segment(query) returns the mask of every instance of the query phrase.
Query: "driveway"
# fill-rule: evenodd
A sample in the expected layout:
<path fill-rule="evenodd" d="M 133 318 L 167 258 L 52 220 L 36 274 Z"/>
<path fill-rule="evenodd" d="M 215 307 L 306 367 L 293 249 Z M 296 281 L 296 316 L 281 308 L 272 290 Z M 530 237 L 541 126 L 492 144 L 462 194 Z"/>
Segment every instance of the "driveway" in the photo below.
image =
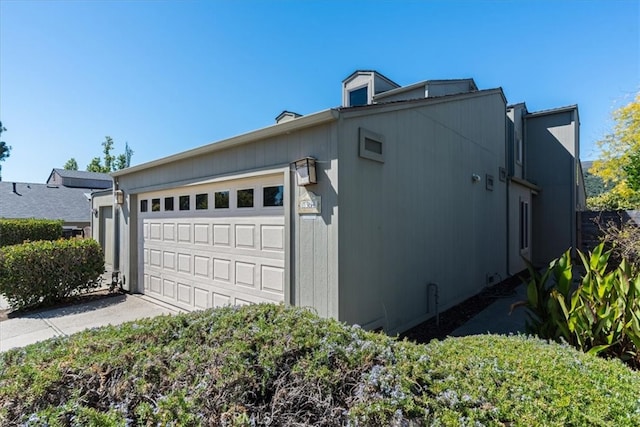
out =
<path fill-rule="evenodd" d="M 66 336 L 82 330 L 109 325 L 115 325 L 134 320 L 161 315 L 172 314 L 180 312 L 177 308 L 166 305 L 161 305 L 142 295 L 134 295 L 120 294 L 85 303 L 29 313 L 0 321 L 0 352 L 17 347 L 22 347 L 40 341 L 59 336 Z M 7 308 L 6 302 L 0 296 L 0 309 Z"/>

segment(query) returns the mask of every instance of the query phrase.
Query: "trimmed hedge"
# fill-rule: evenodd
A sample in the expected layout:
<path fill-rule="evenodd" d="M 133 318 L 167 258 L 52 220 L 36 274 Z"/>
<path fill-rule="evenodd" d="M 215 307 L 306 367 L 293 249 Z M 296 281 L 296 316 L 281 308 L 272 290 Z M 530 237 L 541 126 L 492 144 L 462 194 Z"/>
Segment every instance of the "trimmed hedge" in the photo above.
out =
<path fill-rule="evenodd" d="M 75 294 L 97 288 L 100 284 L 98 279 L 104 272 L 104 255 L 99 243 L 91 239 L 75 239 L 65 240 L 61 239 L 54 241 L 36 241 L 0 248 L 0 294 L 4 295 L 12 308 L 17 309 L 29 307 L 51 305 Z"/>
<path fill-rule="evenodd" d="M 0 247 L 18 244 L 28 241 L 51 240 L 57 240 L 63 236 L 63 220 L 29 219 L 0 219 Z"/>
<path fill-rule="evenodd" d="M 0 354 L 0 425 L 90 425 L 113 426 L 135 425 L 300 426 L 615 426 L 640 426 L 640 375 L 616 360 L 610 361 L 576 351 L 571 347 L 520 336 L 474 336 L 418 345 L 321 318 L 302 308 L 266 304 L 243 307 L 228 307 L 174 316 L 163 316 L 87 331 Z"/>

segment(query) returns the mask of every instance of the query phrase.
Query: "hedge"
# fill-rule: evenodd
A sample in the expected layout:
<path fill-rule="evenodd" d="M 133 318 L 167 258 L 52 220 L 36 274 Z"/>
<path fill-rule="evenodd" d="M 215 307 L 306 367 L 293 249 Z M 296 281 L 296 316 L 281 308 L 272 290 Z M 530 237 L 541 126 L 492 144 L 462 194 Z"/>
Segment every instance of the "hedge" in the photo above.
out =
<path fill-rule="evenodd" d="M 0 219 L 0 247 L 11 245 L 20 244 L 26 241 L 51 240 L 60 239 L 63 235 L 63 220 L 32 219 Z"/>
<path fill-rule="evenodd" d="M 242 307 L 228 307 L 173 316 L 163 316 L 87 331 L 0 353 L 0 425 L 199 426 L 416 426 L 596 426 L 637 427 L 640 423 L 640 375 L 616 360 L 606 360 L 579 352 L 571 347 L 522 336 L 478 336 L 455 338 L 419 345 L 322 318 L 302 308 L 265 304 Z"/>
<path fill-rule="evenodd" d="M 100 284 L 98 279 L 104 272 L 104 256 L 99 243 L 91 239 L 75 239 L 65 240 L 61 239 L 56 241 L 36 241 L 0 248 L 0 294 L 4 295 L 12 308 L 17 309 L 29 307 L 51 305 L 75 294 L 97 288 Z"/>

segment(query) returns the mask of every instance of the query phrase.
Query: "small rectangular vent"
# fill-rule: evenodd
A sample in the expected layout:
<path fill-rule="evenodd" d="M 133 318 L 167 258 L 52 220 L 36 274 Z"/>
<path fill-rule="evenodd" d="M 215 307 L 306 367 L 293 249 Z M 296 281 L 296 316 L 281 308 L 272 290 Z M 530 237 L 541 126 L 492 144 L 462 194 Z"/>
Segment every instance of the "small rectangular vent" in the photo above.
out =
<path fill-rule="evenodd" d="M 383 147 L 384 141 L 384 137 L 381 135 L 365 129 L 361 128 L 359 130 L 359 156 L 364 158 L 382 163 L 384 163 L 384 151 Z"/>

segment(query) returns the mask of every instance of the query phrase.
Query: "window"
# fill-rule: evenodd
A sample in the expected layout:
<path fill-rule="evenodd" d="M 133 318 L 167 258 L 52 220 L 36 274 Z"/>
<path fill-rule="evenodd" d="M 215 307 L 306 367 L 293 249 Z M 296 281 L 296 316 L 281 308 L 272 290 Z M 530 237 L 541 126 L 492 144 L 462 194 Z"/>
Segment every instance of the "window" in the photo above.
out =
<path fill-rule="evenodd" d="M 167 211 L 173 211 L 174 209 L 174 198 L 172 197 L 165 197 L 164 202 L 164 210 Z"/>
<path fill-rule="evenodd" d="M 368 104 L 368 87 L 366 86 L 361 88 L 353 90 L 349 92 L 349 106 L 359 106 Z"/>
<path fill-rule="evenodd" d="M 254 206 L 254 190 L 252 189 L 237 190 L 237 208 L 250 208 Z"/>
<path fill-rule="evenodd" d="M 529 249 L 529 205 L 528 201 L 522 200 L 520 202 L 520 250 L 523 251 Z"/>
<path fill-rule="evenodd" d="M 204 210 L 208 209 L 208 194 L 206 193 L 202 193 L 200 194 L 196 194 L 196 210 Z"/>
<path fill-rule="evenodd" d="M 283 186 L 274 186 L 270 187 L 263 187 L 263 207 L 270 207 L 283 206 Z"/>
<path fill-rule="evenodd" d="M 229 208 L 229 191 L 221 191 L 219 192 L 215 192 L 214 196 L 215 200 L 214 202 L 215 204 L 215 208 L 218 209 L 224 209 Z"/>
<path fill-rule="evenodd" d="M 190 197 L 187 195 L 183 196 L 180 196 L 179 199 L 179 208 L 181 211 L 190 209 Z"/>
<path fill-rule="evenodd" d="M 160 198 L 154 198 L 151 203 L 153 212 L 157 212 L 160 211 Z"/>
<path fill-rule="evenodd" d="M 140 212 L 147 212 L 148 210 L 148 200 L 141 200 L 140 203 Z"/>
<path fill-rule="evenodd" d="M 384 137 L 381 135 L 363 128 L 359 128 L 359 155 L 360 157 L 384 163 L 384 150 L 383 152 Z"/>

